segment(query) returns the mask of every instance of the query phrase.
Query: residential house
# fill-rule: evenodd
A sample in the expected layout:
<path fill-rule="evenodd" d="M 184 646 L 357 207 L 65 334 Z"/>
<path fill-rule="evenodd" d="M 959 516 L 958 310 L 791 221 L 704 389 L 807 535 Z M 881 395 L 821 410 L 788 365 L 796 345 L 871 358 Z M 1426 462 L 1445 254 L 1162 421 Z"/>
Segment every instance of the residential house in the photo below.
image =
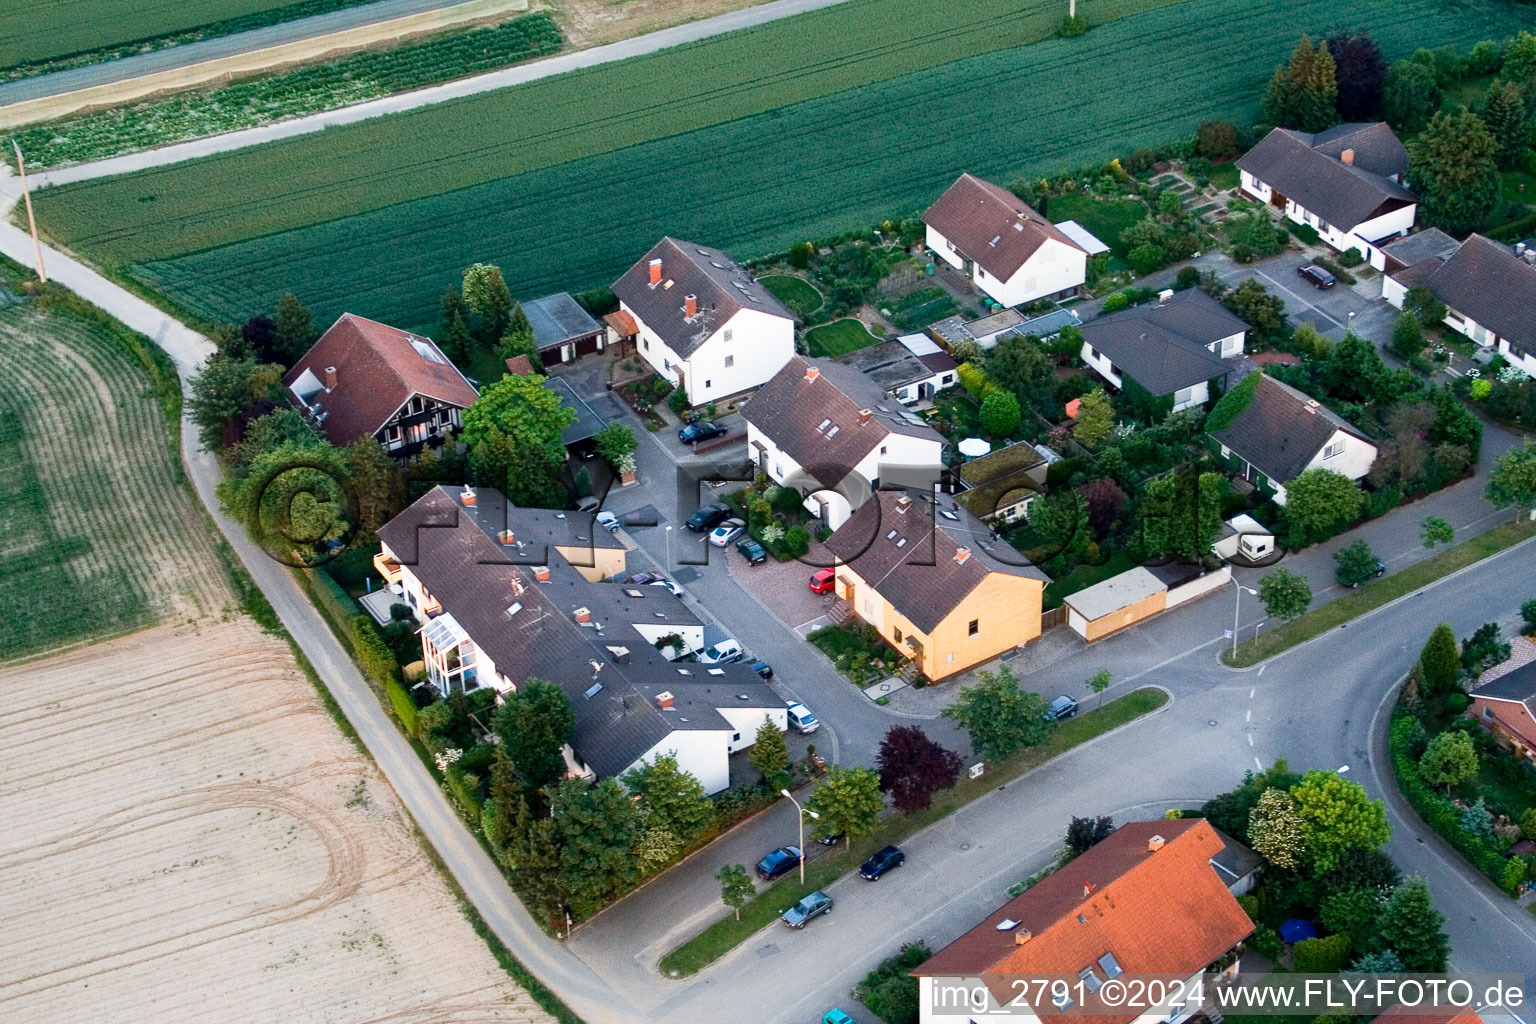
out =
<path fill-rule="evenodd" d="M 1431 254 L 1394 272 L 1383 281 L 1383 295 L 1394 307 L 1402 308 L 1408 288 L 1424 286 L 1448 306 L 1445 324 L 1486 349 L 1492 349 L 1531 376 L 1536 376 L 1536 250 L 1523 243 L 1511 247 L 1475 233 L 1450 252 L 1438 238 L 1425 247 Z M 1399 245 L 1422 237 L 1416 234 Z M 1401 253 L 1405 258 L 1418 253 Z"/>
<path fill-rule="evenodd" d="M 1386 268 L 1382 245 L 1409 232 L 1414 224 L 1418 197 L 1403 184 L 1409 161 L 1403 145 L 1386 122 L 1341 124 L 1316 134 L 1277 127 L 1237 161 L 1242 192 L 1283 212 L 1291 221 L 1315 228 L 1325 244 L 1340 252 L 1355 248 L 1377 271 Z"/>
<path fill-rule="evenodd" d="M 1009 1020 L 1064 1024 L 1080 1018 L 1100 1024 L 1177 1024 L 1193 1015 L 1197 1007 L 1144 1011 L 1099 1001 L 1094 995 L 1109 980 L 1139 976 L 1190 979 L 1211 969 L 1236 974 L 1238 946 L 1255 928 L 1211 862 L 1223 852 L 1223 841 L 1205 819 L 1131 822 L 1008 902 L 912 972 L 920 980 L 921 1005 L 935 1007 L 935 987 L 961 980 L 988 990 L 991 1005 L 1008 1008 Z M 1011 982 L 1018 977 L 1064 976 L 1083 979 L 1066 993 L 1048 992 L 1043 1005 Z M 924 1015 L 935 1024 L 962 1024 L 983 1017 L 987 1008 L 973 1004 Z"/>
<path fill-rule="evenodd" d="M 936 340 L 952 349 L 957 342 L 974 341 L 983 349 L 990 350 L 1003 338 L 1008 336 L 1035 337 L 1044 342 L 1053 341 L 1066 326 L 1080 327 L 1081 321 L 1075 309 L 1059 309 L 1031 318 L 1026 318 L 1016 310 L 1004 309 L 972 321 L 960 316 L 949 317 L 929 325 L 928 331 Z"/>
<path fill-rule="evenodd" d="M 1211 434 L 1213 447 L 1234 471 L 1272 497 L 1277 504 L 1286 504 L 1286 484 L 1308 469 L 1327 468 L 1358 482 L 1367 474 L 1378 453 L 1378 448 L 1357 428 L 1306 394 L 1268 375 L 1261 377 L 1250 404 L 1224 429 Z"/>
<path fill-rule="evenodd" d="M 1247 845 L 1236 840 L 1220 829 L 1214 829 L 1222 844 L 1222 849 L 1211 858 L 1211 865 L 1226 884 L 1229 892 L 1236 896 L 1248 893 L 1256 886 L 1263 872 L 1264 864 L 1263 858 Z"/>
<path fill-rule="evenodd" d="M 1128 379 L 1155 398 L 1170 399 L 1172 412 L 1205 405 L 1211 399 L 1209 381 L 1225 381 L 1236 360 L 1244 351 L 1247 324 L 1199 288 L 1176 292 L 1164 291 L 1156 303 L 1135 307 L 1095 318 L 1082 326 L 1083 343 L 1081 354 L 1086 364 L 1116 389 L 1126 389 Z"/>
<path fill-rule="evenodd" d="M 957 365 L 954 359 L 925 334 L 909 334 L 893 340 L 854 351 L 836 360 L 862 372 L 883 389 L 886 394 L 905 404 L 931 401 L 937 392 L 955 385 L 957 377 Z"/>
<path fill-rule="evenodd" d="M 1469 693 L 1473 701 L 1468 713 L 1501 744 L 1520 756 L 1536 763 L 1536 660 L 1530 660 L 1500 674 L 1497 667 L 1484 676 L 1484 681 Z"/>
<path fill-rule="evenodd" d="M 1006 189 L 964 173 L 924 215 L 927 246 L 949 265 L 963 272 L 981 291 L 1006 308 L 1045 298 L 1060 299 L 1078 294 L 1086 278 L 1087 253 L 1078 243 Z"/>
<path fill-rule="evenodd" d="M 437 447 L 462 427 L 462 412 L 477 399 L 477 390 L 430 339 L 348 313 L 341 316 L 292 367 L 282 379 L 294 404 L 303 411 L 331 443 L 340 446 L 371 436 L 398 459 L 413 457 L 426 446 Z"/>
<path fill-rule="evenodd" d="M 1030 443 L 1019 442 L 966 462 L 957 467 L 955 474 L 966 487 L 952 499 L 988 525 L 1013 524 L 1026 517 L 1031 502 L 1044 491 L 1049 464 L 1045 456 Z"/>
<path fill-rule="evenodd" d="M 611 286 L 622 313 L 627 315 L 639 353 L 657 372 L 685 391 L 694 406 L 751 391 L 768 381 L 794 354 L 794 315 L 744 268 L 723 251 L 667 237 L 663 239 Z M 623 317 L 612 317 L 608 324 L 622 341 L 630 325 Z"/>
<path fill-rule="evenodd" d="M 825 543 L 835 560 L 834 592 L 931 680 L 945 679 L 1040 638 L 1043 589 L 1050 579 L 968 513 L 958 508 L 936 508 L 930 495 L 885 490 L 863 504 Z"/>
<path fill-rule="evenodd" d="M 523 303 L 522 308 L 529 321 L 540 357 L 544 365 L 569 362 L 581 356 L 599 351 L 606 345 L 607 331 L 567 293 L 560 292 Z"/>
<path fill-rule="evenodd" d="M 742 407 L 750 456 L 776 484 L 798 488 L 805 498 L 805 507 L 830 529 L 840 529 L 853 511 L 895 471 L 903 485 L 912 486 L 921 478 L 932 488 L 942 472 L 944 439 L 921 419 L 889 398 L 877 381 L 842 363 L 796 355 Z"/>
<path fill-rule="evenodd" d="M 625 572 L 624 545 L 588 515 L 514 507 L 497 491 L 436 487 L 379 530 L 381 549 L 374 563 L 418 621 L 428 684 L 441 695 L 492 686 L 503 697 L 534 677 L 558 684 L 569 698 L 578 720 L 567 757 L 575 775 L 613 777 L 669 752 L 712 793 L 729 786 L 729 755 L 751 745 L 764 719 L 787 728 L 785 702 L 744 663 L 708 666 L 671 659 L 703 646 L 703 625 L 668 588 L 604 582 Z M 675 637 L 665 652 L 655 645 Z"/>

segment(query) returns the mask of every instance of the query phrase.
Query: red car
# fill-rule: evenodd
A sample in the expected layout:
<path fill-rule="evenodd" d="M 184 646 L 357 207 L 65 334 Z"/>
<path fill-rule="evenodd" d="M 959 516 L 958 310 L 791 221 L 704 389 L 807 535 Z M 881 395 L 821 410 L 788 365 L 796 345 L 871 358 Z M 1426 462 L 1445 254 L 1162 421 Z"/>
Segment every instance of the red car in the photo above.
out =
<path fill-rule="evenodd" d="M 808 582 L 809 588 L 814 594 L 825 594 L 831 592 L 834 588 L 834 570 L 830 568 L 824 568 L 819 570 L 811 576 Z"/>

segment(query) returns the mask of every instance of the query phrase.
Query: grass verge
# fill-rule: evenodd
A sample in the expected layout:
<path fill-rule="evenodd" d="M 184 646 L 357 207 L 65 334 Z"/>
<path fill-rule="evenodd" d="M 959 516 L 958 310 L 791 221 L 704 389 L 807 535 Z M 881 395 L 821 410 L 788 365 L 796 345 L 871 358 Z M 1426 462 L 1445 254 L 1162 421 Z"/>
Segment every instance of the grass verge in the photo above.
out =
<path fill-rule="evenodd" d="M 1536 523 L 1528 521 L 1502 524 L 1416 564 L 1279 626 L 1253 640 L 1239 643 L 1235 657 L 1230 649 L 1222 651 L 1222 662 L 1233 667 L 1249 667 L 1453 573 L 1536 535 Z"/>
<path fill-rule="evenodd" d="M 871 853 L 888 844 L 897 843 L 1068 750 L 1163 707 L 1168 698 L 1164 691 L 1151 687 L 1139 689 L 1062 724 L 1043 745 L 1031 748 L 999 765 L 990 765 L 981 779 L 964 778 L 951 790 L 944 792 L 930 809 L 907 816 L 895 814 L 883 819 L 872 836 L 806 863 L 804 884 L 795 873 L 762 890 L 741 909 L 740 919 L 727 915 L 661 958 L 659 966 L 663 973 L 673 976 L 693 975 L 775 920 L 782 911 L 810 892 L 827 887 L 857 867 Z"/>

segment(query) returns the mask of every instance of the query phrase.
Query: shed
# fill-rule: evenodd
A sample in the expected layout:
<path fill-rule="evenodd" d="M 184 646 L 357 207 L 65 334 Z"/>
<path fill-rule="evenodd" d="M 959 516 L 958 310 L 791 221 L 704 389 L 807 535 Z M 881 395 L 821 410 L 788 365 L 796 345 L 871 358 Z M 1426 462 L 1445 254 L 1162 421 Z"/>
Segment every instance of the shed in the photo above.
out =
<path fill-rule="evenodd" d="M 529 321 L 541 359 L 546 364 L 565 362 L 599 350 L 606 339 L 606 329 L 589 314 L 567 292 L 560 292 L 523 303 L 523 310 Z"/>
<path fill-rule="evenodd" d="M 1111 248 L 1074 220 L 1061 221 L 1054 226 L 1086 252 L 1090 257 L 1098 254 L 1110 252 Z"/>
<path fill-rule="evenodd" d="M 1245 894 L 1254 888 L 1263 869 L 1263 860 L 1254 850 L 1216 828 L 1216 833 L 1223 845 L 1222 850 L 1210 859 L 1211 865 L 1226 884 L 1234 896 Z"/>
<path fill-rule="evenodd" d="M 1146 568 L 1138 566 L 1071 595 L 1064 602 L 1068 609 L 1068 624 L 1090 644 L 1165 610 L 1167 597 L 1167 586 Z"/>

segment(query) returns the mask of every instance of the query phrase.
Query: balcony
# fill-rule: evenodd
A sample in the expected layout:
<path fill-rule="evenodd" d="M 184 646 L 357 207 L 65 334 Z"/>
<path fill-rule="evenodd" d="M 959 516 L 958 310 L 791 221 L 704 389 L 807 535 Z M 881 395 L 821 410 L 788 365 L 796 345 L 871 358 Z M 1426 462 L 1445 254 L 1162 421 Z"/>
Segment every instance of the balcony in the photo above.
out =
<path fill-rule="evenodd" d="M 376 570 L 388 583 L 394 584 L 400 582 L 403 574 L 402 566 L 394 557 L 387 556 L 381 551 L 373 556 L 373 563 Z"/>

